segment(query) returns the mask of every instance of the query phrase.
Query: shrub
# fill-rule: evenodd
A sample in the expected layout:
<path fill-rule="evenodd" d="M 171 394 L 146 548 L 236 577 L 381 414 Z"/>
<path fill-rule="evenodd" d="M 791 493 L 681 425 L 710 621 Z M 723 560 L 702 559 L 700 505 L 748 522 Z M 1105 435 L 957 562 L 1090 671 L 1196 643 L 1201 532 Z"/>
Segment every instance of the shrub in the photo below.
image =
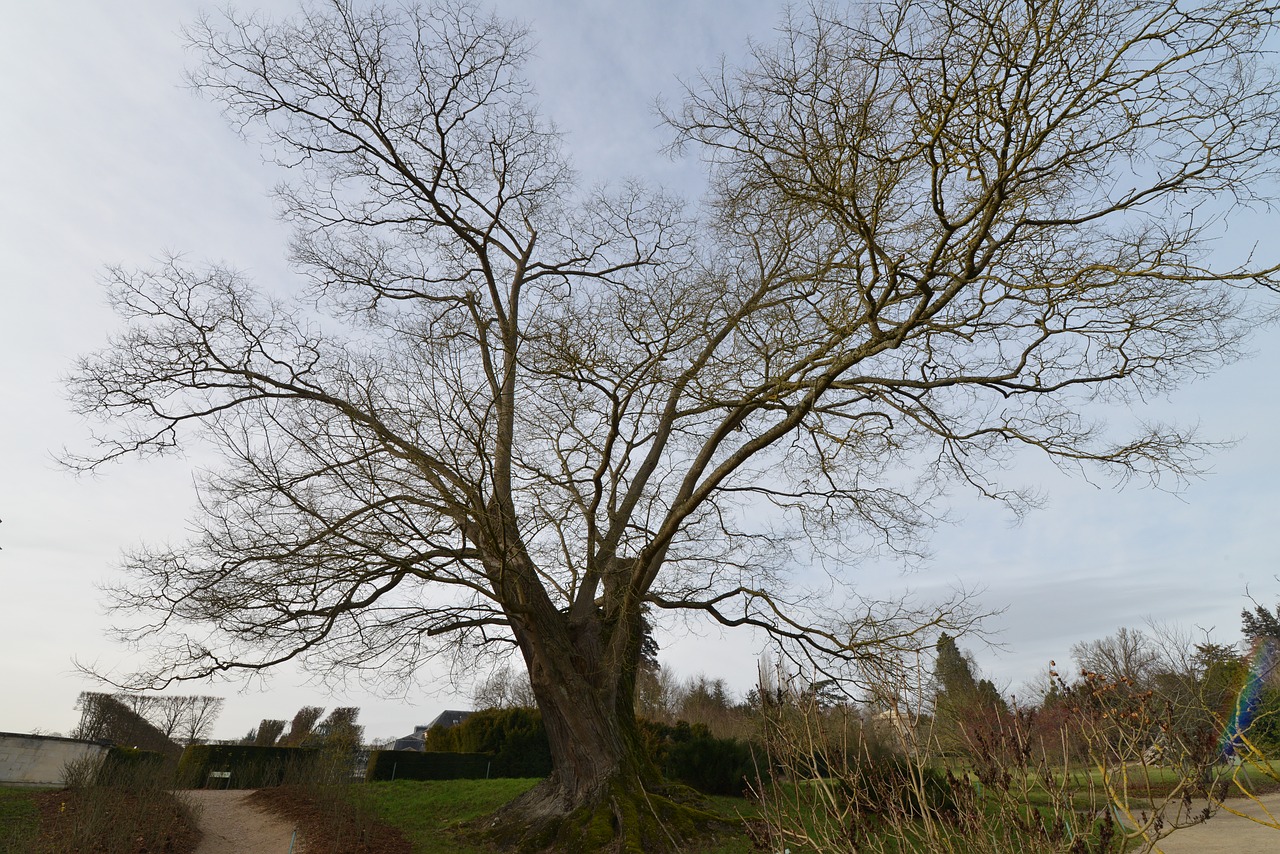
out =
<path fill-rule="evenodd" d="M 875 753 L 868 751 L 855 764 L 839 769 L 837 779 L 853 814 L 857 816 L 891 816 L 895 818 L 919 818 L 928 815 L 939 818 L 954 818 L 957 814 L 957 803 L 953 786 L 955 781 L 944 768 L 924 763 L 890 751 Z"/>
<path fill-rule="evenodd" d="M 688 785 L 707 794 L 739 796 L 748 791 L 757 776 L 757 756 L 763 764 L 763 752 L 750 742 L 712 736 L 706 725 L 681 721 L 673 726 L 642 720 L 641 727 L 650 754 L 668 779 Z"/>

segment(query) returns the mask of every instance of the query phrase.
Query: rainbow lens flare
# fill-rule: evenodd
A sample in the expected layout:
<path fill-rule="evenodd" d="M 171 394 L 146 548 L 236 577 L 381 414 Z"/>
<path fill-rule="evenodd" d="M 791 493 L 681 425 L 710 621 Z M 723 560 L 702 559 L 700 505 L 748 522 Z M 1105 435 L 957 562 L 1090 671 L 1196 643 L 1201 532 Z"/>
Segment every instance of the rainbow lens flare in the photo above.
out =
<path fill-rule="evenodd" d="M 1249 669 L 1219 744 L 1221 756 L 1227 761 L 1247 751 L 1244 735 L 1252 724 L 1260 703 L 1263 688 L 1274 670 L 1277 662 L 1277 649 L 1280 644 L 1273 638 L 1260 638 L 1254 642 Z"/>

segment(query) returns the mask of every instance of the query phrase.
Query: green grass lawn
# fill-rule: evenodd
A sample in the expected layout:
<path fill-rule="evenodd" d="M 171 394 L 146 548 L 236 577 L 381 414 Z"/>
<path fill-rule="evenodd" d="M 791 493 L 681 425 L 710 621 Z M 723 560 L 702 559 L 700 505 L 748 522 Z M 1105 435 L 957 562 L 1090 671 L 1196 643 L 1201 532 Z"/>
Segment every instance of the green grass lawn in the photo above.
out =
<path fill-rule="evenodd" d="M 399 829 L 412 843 L 415 854 L 478 854 L 484 850 L 463 845 L 450 830 L 461 823 L 490 813 L 536 784 L 536 779 L 495 779 L 489 780 L 410 781 L 375 782 L 352 787 L 352 794 L 362 806 L 370 808 L 379 819 Z"/>
<path fill-rule="evenodd" d="M 397 828 L 410 840 L 415 854 L 493 854 L 484 848 L 471 845 L 452 832 L 459 824 L 490 813 L 536 784 L 537 780 L 490 780 L 418 781 L 380 782 L 351 787 L 351 794 L 363 808 L 369 809 L 379 819 Z M 814 819 L 808 808 L 816 781 L 800 784 L 785 784 L 779 791 L 798 812 L 791 817 L 812 832 L 819 829 L 812 826 Z M 706 797 L 705 804 L 709 811 L 729 820 L 758 818 L 760 814 L 759 806 L 742 798 Z M 691 854 L 754 854 L 757 850 L 745 830 L 691 850 Z M 908 832 L 908 839 L 896 844 L 888 837 L 869 840 L 872 850 L 907 853 L 920 850 Z M 793 842 L 787 844 L 793 854 L 805 854 L 810 850 Z M 840 829 L 828 828 L 839 836 Z M 828 834 L 817 832 L 818 838 Z"/>
<path fill-rule="evenodd" d="M 34 798 L 41 790 L 25 788 L 0 788 L 0 854 L 24 854 L 29 851 L 38 832 L 39 822 L 39 814 Z"/>
<path fill-rule="evenodd" d="M 1273 791 L 1280 786 L 1280 760 L 1274 761 L 1251 761 L 1241 766 L 1238 773 L 1243 780 L 1248 791 L 1256 793 L 1263 791 Z"/>
<path fill-rule="evenodd" d="M 453 831 L 462 823 L 490 813 L 536 784 L 536 780 L 495 779 L 491 780 L 415 781 L 380 782 L 351 787 L 351 796 L 380 820 L 397 828 L 411 843 L 414 854 L 493 854 L 484 848 L 471 845 Z M 816 819 L 811 809 L 818 781 L 784 785 L 778 790 L 783 800 L 790 803 L 791 819 L 818 837 L 844 834 L 841 828 L 831 827 L 826 834 L 812 824 Z M 708 810 L 726 819 L 757 818 L 761 813 L 757 805 L 742 798 L 707 797 L 705 803 Z M 751 854 L 758 851 L 744 830 L 692 850 L 690 854 Z M 869 850 L 907 854 L 921 849 L 909 826 L 904 839 L 894 843 L 894 837 L 876 835 L 865 840 Z M 806 854 L 810 850 L 791 841 L 787 846 L 793 854 Z M 953 850 L 963 850 L 963 843 L 956 840 Z M 1028 804 L 1022 809 L 1035 809 L 1038 805 Z M 1087 828 L 1089 820 L 1081 822 Z"/>
<path fill-rule="evenodd" d="M 484 849 L 468 845 L 451 831 L 461 823 L 486 815 L 534 786 L 539 781 L 531 779 L 496 779 L 492 780 L 414 781 L 378 782 L 352 787 L 352 796 L 364 807 L 370 808 L 379 819 L 399 829 L 412 842 L 414 854 L 492 854 Z M 705 801 L 712 812 L 729 819 L 756 815 L 753 807 L 745 798 L 709 797 Z M 690 854 L 747 854 L 754 850 L 746 833 L 742 832 L 734 837 L 695 851 Z"/>
<path fill-rule="evenodd" d="M 351 787 L 351 796 L 381 820 L 399 829 L 410 841 L 416 854 L 492 854 L 483 848 L 470 845 L 453 831 L 462 823 L 489 814 L 535 785 L 537 780 L 496 779 L 492 780 L 408 781 L 380 782 Z M 1087 791 L 1091 783 L 1096 789 L 1095 798 L 1101 794 L 1101 776 L 1096 770 L 1082 769 L 1075 773 L 1067 794 L 1068 804 L 1061 804 L 1076 830 L 1094 838 L 1099 831 L 1094 818 L 1105 803 L 1089 798 Z M 1024 814 L 1029 810 L 1038 810 L 1051 821 L 1050 794 L 1032 785 L 1017 803 L 997 811 L 991 794 L 980 799 L 988 820 L 1000 825 L 1009 818 L 1009 808 Z M 820 782 L 810 781 L 800 784 L 783 785 L 779 792 L 797 813 L 791 819 L 807 826 L 814 820 L 808 813 Z M 707 809 L 727 819 L 756 818 L 760 816 L 759 806 L 742 798 L 706 797 Z M 756 851 L 745 830 L 696 850 L 691 854 L 746 854 Z M 871 841 L 871 851 L 918 851 L 909 838 L 897 844 L 878 836 Z M 1177 781 L 1172 770 L 1154 769 L 1150 777 L 1151 794 Z M 1145 783 L 1132 774 L 1130 790 L 1136 801 L 1145 793 Z M 790 843 L 792 854 L 804 854 L 805 848 Z M 1266 776 L 1254 771 L 1251 779 L 1265 780 Z M 944 829 L 944 835 L 952 835 L 952 829 Z"/>
<path fill-rule="evenodd" d="M 1129 765 L 1123 772 L 1117 767 L 1108 769 L 1111 785 L 1118 793 L 1127 792 L 1129 801 L 1138 806 L 1167 797 L 1184 779 L 1181 773 L 1173 767 Z M 1243 797 L 1243 790 L 1257 794 L 1280 789 L 1280 761 L 1271 763 L 1255 762 L 1235 768 L 1219 766 L 1214 770 L 1215 778 L 1225 787 L 1217 793 L 1228 798 Z M 1077 806 L 1081 808 L 1092 806 L 1090 792 L 1094 799 L 1108 800 L 1103 772 L 1096 768 L 1082 768 L 1070 771 L 1068 787 Z M 1033 793 L 1029 801 L 1041 805 L 1047 802 L 1047 792 Z M 1062 779 L 1058 775 L 1055 784 Z"/>

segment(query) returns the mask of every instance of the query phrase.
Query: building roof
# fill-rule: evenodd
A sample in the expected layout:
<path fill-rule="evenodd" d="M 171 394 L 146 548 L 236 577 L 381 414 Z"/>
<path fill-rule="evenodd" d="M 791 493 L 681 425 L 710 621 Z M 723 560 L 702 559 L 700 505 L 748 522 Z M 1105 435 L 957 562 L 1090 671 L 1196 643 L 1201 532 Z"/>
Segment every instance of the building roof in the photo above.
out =
<path fill-rule="evenodd" d="M 460 724 L 474 713 L 469 710 L 445 710 L 426 726 L 428 729 L 436 727 L 450 728 Z"/>

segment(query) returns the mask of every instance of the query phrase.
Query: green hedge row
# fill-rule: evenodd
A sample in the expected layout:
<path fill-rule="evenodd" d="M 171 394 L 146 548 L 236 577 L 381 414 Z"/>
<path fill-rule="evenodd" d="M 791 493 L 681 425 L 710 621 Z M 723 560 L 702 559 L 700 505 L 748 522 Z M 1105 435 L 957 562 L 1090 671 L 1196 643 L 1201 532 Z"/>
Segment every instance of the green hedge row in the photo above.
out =
<path fill-rule="evenodd" d="M 544 778 L 552 772 L 550 750 L 540 714 L 536 709 L 515 708 L 511 709 L 492 709 L 475 712 L 459 725 L 448 728 L 435 728 L 428 732 L 427 743 L 433 750 L 460 753 L 482 753 L 491 755 L 490 776 L 498 778 Z"/>
<path fill-rule="evenodd" d="M 112 746 L 103 757 L 89 756 L 67 763 L 63 770 L 64 783 L 68 788 L 77 789 L 100 787 L 134 790 L 151 789 L 168 789 L 173 787 L 176 764 L 174 758 L 160 752 L 129 747 Z M 2 843 L 3 833 L 0 831 L 0 850 L 5 850 Z"/>
<path fill-rule="evenodd" d="M 483 779 L 491 776 L 492 755 L 478 753 L 426 752 L 380 750 L 371 752 L 366 774 L 366 781 L 380 781 L 401 779 L 416 780 Z"/>
<path fill-rule="evenodd" d="M 170 755 L 156 751 L 117 746 L 113 746 L 106 755 L 98 771 L 98 783 L 110 785 L 134 785 L 159 784 L 172 780 L 176 763 Z"/>
<path fill-rule="evenodd" d="M 666 778 L 694 787 L 708 794 L 741 795 L 756 777 L 757 767 L 766 765 L 762 751 L 747 742 L 716 738 L 702 725 L 691 725 L 684 722 L 671 726 L 642 720 L 638 722 L 646 749 Z M 535 709 L 518 708 L 485 710 L 474 713 L 458 726 L 429 730 L 426 743 L 434 750 L 460 755 L 486 754 L 491 760 L 487 776 L 498 778 L 506 777 L 539 778 L 548 776 L 551 771 L 550 750 L 539 712 Z M 390 779 L 390 772 L 379 767 L 375 777 L 371 761 L 369 779 Z M 467 775 L 486 776 L 477 768 L 467 771 Z M 405 766 L 400 766 L 395 778 L 406 777 Z M 390 755 L 414 755 L 404 751 Z M 394 761 L 383 758 L 378 762 Z"/>
<path fill-rule="evenodd" d="M 539 713 L 531 708 L 478 711 L 457 727 L 432 731 L 428 737 L 434 752 L 376 751 L 369 756 L 366 780 L 414 779 L 427 780 L 517 777 L 538 779 L 551 773 L 550 751 Z M 646 749 L 667 778 L 712 794 L 740 795 L 756 774 L 757 762 L 750 743 L 712 737 L 705 726 L 682 723 L 672 727 L 641 720 L 640 725 Z M 265 747 L 249 745 L 197 745 L 186 748 L 177 767 L 177 786 L 184 788 L 256 788 L 314 781 L 323 771 L 323 751 L 306 748 Z M 157 760 L 142 754 L 120 758 L 119 762 L 148 766 Z"/>
<path fill-rule="evenodd" d="M 317 749 L 270 747 L 247 745 L 193 745 L 185 749 L 179 762 L 177 772 L 177 785 L 181 788 L 258 788 L 313 781 L 318 770 L 321 751 Z M 222 774 L 230 771 L 230 778 L 210 777 L 213 773 Z"/>

